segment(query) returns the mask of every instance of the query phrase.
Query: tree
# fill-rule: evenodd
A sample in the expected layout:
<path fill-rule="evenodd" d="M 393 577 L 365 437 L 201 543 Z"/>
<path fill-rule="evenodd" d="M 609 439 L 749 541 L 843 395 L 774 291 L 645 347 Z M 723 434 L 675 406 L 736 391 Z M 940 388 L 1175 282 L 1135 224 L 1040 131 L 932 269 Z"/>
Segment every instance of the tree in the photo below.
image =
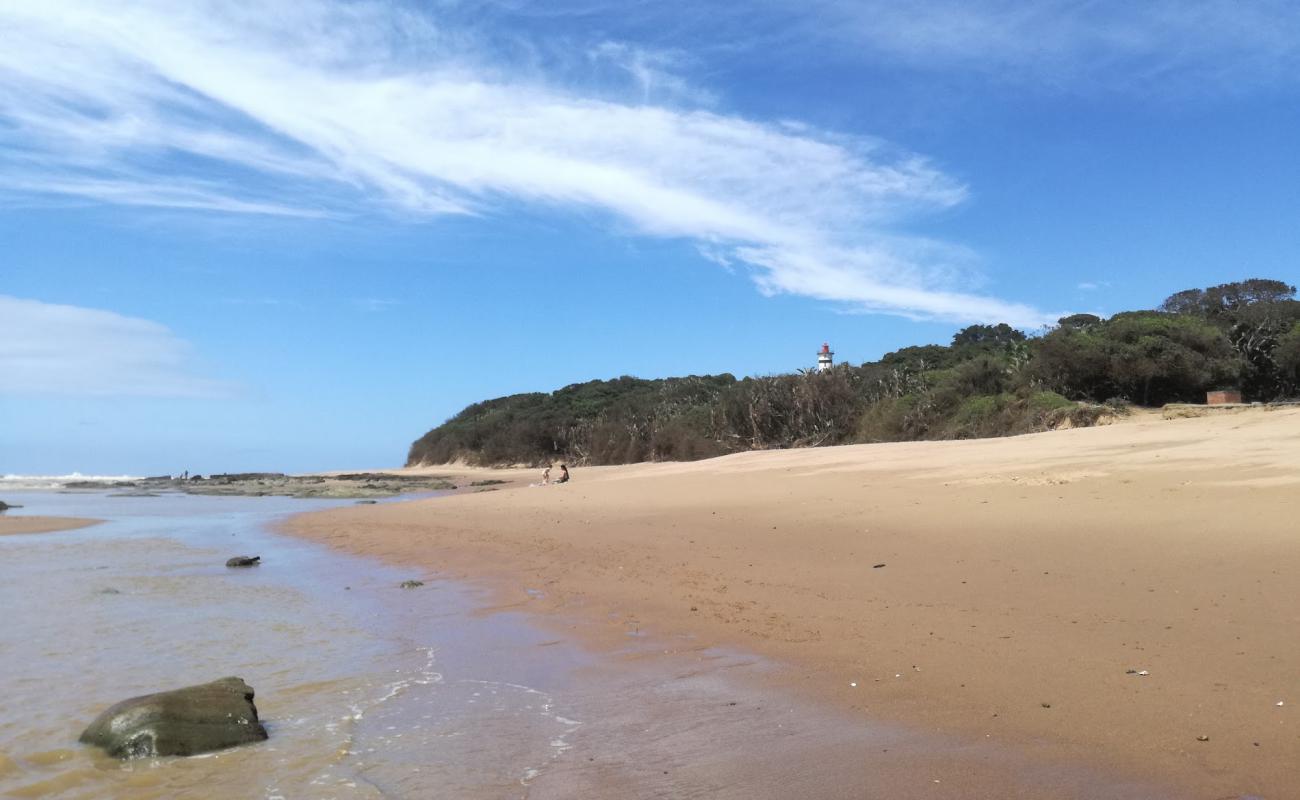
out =
<path fill-rule="evenodd" d="M 1204 289 L 1190 289 L 1175 293 L 1166 299 L 1159 310 L 1177 314 L 1195 314 L 1205 316 L 1235 313 L 1253 305 L 1276 303 L 1294 299 L 1297 288 L 1282 281 L 1267 279 L 1249 279 L 1244 281 L 1228 283 Z"/>
<path fill-rule="evenodd" d="M 1286 390 L 1284 375 L 1275 355 L 1280 339 L 1300 318 L 1300 303 L 1295 300 L 1296 288 L 1282 281 L 1267 279 L 1251 279 L 1202 289 L 1188 289 L 1170 296 L 1161 306 L 1162 310 L 1179 315 L 1201 317 L 1219 326 L 1243 361 L 1239 384 L 1247 397 L 1269 399 Z"/>
<path fill-rule="evenodd" d="M 1206 389 L 1225 382 L 1233 382 L 1240 372 L 1240 361 L 1234 357 L 1229 342 L 1218 328 L 1200 320 L 1155 312 L 1129 312 L 1116 315 L 1106 325 L 1105 332 L 1108 343 L 1110 372 L 1122 395 L 1146 405 L 1182 400 L 1187 401 L 1201 399 Z"/>
<path fill-rule="evenodd" d="M 980 324 L 968 326 L 955 334 L 952 341 L 952 347 L 958 347 L 973 345 L 1010 345 L 1025 341 L 1027 335 L 1003 322 L 996 325 L 984 325 Z"/>
<path fill-rule="evenodd" d="M 1300 385 L 1300 322 L 1296 322 L 1289 331 L 1280 337 L 1275 353 L 1285 392 L 1295 392 Z"/>
<path fill-rule="evenodd" d="M 1110 355 L 1099 325 L 1085 330 L 1063 325 L 1051 331 L 1035 342 L 1034 356 L 1029 365 L 1029 374 L 1043 385 L 1072 399 L 1102 401 L 1118 395 L 1120 391 L 1110 372 Z"/>
<path fill-rule="evenodd" d="M 951 366 L 960 360 L 950 347 L 939 345 L 920 345 L 905 347 L 882 356 L 879 363 L 885 366 L 897 369 L 914 370 L 927 370 Z"/>
<path fill-rule="evenodd" d="M 1119 395 L 1144 405 L 1195 400 L 1214 385 L 1234 381 L 1242 367 L 1224 333 L 1217 326 L 1196 317 L 1149 311 L 1122 313 L 1085 330 L 1061 326 L 1039 340 L 1030 370 L 1046 385 L 1068 397 L 1102 401 Z"/>
<path fill-rule="evenodd" d="M 1241 386 L 1247 396 L 1256 399 L 1270 399 L 1286 391 L 1286 380 L 1277 352 L 1283 338 L 1300 320 L 1300 302 L 1293 300 L 1283 300 L 1256 303 L 1240 308 L 1224 321 L 1227 337 L 1244 361 Z"/>
<path fill-rule="evenodd" d="M 1080 331 L 1088 330 L 1102 323 L 1102 319 L 1096 315 L 1084 313 L 1080 313 L 1060 318 L 1058 321 L 1058 327 L 1069 330 Z"/>

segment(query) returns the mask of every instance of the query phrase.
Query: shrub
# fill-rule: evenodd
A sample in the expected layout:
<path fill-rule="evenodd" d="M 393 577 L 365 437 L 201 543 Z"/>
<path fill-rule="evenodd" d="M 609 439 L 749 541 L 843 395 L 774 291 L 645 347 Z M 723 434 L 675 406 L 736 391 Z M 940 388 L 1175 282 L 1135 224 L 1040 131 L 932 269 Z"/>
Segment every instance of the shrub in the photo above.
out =
<path fill-rule="evenodd" d="M 1076 407 L 1076 403 L 1053 391 L 1039 391 L 1032 394 L 1028 400 L 1028 406 L 1031 411 L 1042 413 L 1052 412 L 1057 410 Z"/>

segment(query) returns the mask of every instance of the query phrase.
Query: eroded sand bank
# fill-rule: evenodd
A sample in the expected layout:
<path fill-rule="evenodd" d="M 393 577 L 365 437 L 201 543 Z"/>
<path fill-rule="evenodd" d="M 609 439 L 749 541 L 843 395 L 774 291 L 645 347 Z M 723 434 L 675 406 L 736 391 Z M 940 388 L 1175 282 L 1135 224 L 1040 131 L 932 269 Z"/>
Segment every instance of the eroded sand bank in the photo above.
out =
<path fill-rule="evenodd" d="M 527 487 L 427 501 L 336 510 L 296 518 L 290 530 L 348 550 L 459 577 L 491 579 L 509 602 L 561 619 L 582 618 L 581 636 L 615 642 L 633 628 L 664 636 L 691 633 L 700 644 L 735 644 L 790 664 L 777 683 L 867 715 L 1093 763 L 1185 786 L 1191 797 L 1290 796 L 1300 782 L 1300 608 L 1296 601 L 1300 567 L 1300 409 L 1170 421 L 1147 418 L 1114 426 L 994 440 L 890 444 L 740 454 L 704 462 L 576 470 L 569 486 Z"/>

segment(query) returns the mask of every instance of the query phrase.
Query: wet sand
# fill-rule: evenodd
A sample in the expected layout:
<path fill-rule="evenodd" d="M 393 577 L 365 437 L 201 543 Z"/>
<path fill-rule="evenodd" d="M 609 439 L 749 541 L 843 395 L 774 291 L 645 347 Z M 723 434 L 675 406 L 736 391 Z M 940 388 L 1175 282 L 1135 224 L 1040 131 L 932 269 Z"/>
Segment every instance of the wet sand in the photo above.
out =
<path fill-rule="evenodd" d="M 32 516 L 16 516 L 0 515 L 0 535 L 43 533 L 77 529 L 99 524 L 102 520 L 70 517 Z"/>
<path fill-rule="evenodd" d="M 1295 637 L 1295 579 L 1300 572 L 1300 410 L 1273 410 L 1170 422 L 1152 418 L 1101 428 L 983 441 L 890 444 L 742 454 L 704 462 L 576 470 L 569 486 L 520 488 L 396 505 L 342 509 L 298 517 L 289 529 L 333 546 L 446 575 L 489 581 L 503 604 L 526 609 L 596 648 L 617 649 L 630 632 L 667 640 L 686 635 L 699 646 L 734 645 L 787 665 L 765 678 L 773 698 L 791 692 L 869 722 L 900 722 L 911 729 L 1011 748 L 1038 763 L 1077 764 L 1173 786 L 1187 797 L 1291 796 L 1300 782 L 1300 638 Z M 956 796 L 979 796 L 975 775 Z"/>

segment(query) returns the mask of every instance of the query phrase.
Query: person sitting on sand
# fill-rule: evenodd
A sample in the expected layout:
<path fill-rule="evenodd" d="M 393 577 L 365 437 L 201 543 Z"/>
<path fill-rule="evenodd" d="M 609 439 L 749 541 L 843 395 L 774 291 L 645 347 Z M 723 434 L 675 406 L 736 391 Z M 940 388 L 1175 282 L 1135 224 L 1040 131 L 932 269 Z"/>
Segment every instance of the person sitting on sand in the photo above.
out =
<path fill-rule="evenodd" d="M 555 483 L 560 484 L 570 481 L 570 475 L 566 464 L 560 464 L 561 474 Z"/>
<path fill-rule="evenodd" d="M 549 464 L 544 471 L 542 476 L 541 485 L 548 485 L 550 481 L 551 466 Z"/>

